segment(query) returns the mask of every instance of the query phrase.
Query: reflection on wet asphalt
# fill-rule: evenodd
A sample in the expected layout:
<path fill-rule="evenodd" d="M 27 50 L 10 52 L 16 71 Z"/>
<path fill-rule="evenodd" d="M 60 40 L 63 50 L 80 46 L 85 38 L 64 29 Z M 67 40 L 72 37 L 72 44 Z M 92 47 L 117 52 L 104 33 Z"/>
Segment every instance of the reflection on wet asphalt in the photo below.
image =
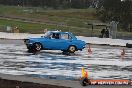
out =
<path fill-rule="evenodd" d="M 79 51 L 75 53 L 75 55 L 68 56 L 64 55 L 61 54 L 61 51 L 40 51 L 42 52 L 36 54 L 28 53 L 26 48 L 25 45 L 17 44 L 0 44 L 0 73 L 18 75 L 25 75 L 41 77 L 45 77 L 63 79 L 70 79 L 77 78 L 81 76 L 81 68 L 84 67 L 89 73 L 89 77 L 95 79 L 116 79 L 120 78 L 127 79 L 132 79 L 131 77 L 132 75 L 132 49 L 126 49 L 126 54 L 123 60 L 120 55 L 121 53 L 121 49 L 117 48 L 107 48 L 109 49 L 103 48 L 92 48 L 93 52 L 90 56 L 90 54 L 88 54 L 87 49 L 82 50 L 84 51 Z"/>

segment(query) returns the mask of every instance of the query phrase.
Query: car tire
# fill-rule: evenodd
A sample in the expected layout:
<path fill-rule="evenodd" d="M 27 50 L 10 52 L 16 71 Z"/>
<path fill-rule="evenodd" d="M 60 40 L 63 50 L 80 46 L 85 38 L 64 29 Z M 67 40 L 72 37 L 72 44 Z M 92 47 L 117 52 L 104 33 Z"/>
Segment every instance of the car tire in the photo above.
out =
<path fill-rule="evenodd" d="M 76 47 L 72 45 L 73 46 L 69 46 L 68 51 L 68 52 L 73 53 L 76 51 Z"/>
<path fill-rule="evenodd" d="M 32 50 L 35 51 L 39 51 L 43 48 L 42 47 L 41 43 L 34 43 L 32 47 Z"/>

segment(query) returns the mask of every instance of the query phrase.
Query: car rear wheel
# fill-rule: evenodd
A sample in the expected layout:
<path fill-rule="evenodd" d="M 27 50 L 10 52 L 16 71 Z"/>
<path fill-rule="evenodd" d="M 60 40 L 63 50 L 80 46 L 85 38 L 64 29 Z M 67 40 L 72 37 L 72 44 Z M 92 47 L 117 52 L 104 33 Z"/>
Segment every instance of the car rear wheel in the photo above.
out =
<path fill-rule="evenodd" d="M 76 47 L 74 46 L 69 46 L 68 51 L 68 52 L 73 53 L 76 51 Z"/>

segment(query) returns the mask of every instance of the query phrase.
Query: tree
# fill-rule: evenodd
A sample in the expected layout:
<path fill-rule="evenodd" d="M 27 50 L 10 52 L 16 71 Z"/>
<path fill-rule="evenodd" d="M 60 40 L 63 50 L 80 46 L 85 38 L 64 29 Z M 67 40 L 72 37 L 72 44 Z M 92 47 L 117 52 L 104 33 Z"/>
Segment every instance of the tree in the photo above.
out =
<path fill-rule="evenodd" d="M 126 1 L 122 1 L 122 6 L 121 10 L 122 14 L 121 12 L 121 18 L 120 22 L 122 23 L 122 27 L 127 31 L 129 31 L 129 25 L 132 24 L 132 11 L 131 13 L 132 6 L 131 8 L 132 4 L 132 1 L 128 0 L 124 0 Z"/>
<path fill-rule="evenodd" d="M 103 4 L 99 7 L 100 8 L 96 10 L 98 10 L 98 15 L 100 15 L 101 19 L 101 20 L 106 21 L 111 21 L 112 20 L 119 21 L 120 17 L 121 5 L 121 1 L 119 0 L 102 0 L 101 4 Z"/>
<path fill-rule="evenodd" d="M 49 7 L 57 9 L 58 8 L 63 8 L 61 9 L 66 8 L 80 8 L 78 9 L 82 8 L 86 8 L 89 7 L 91 2 L 95 1 L 97 0 L 0 0 L 0 4 L 5 5 L 13 5 L 18 6 L 16 5 L 27 6 L 33 6 L 37 7 L 35 6 L 42 7 Z"/>
<path fill-rule="evenodd" d="M 131 7 L 132 1 L 128 0 L 123 1 L 119 0 L 100 0 L 100 4 L 98 9 L 97 7 L 97 14 L 100 19 L 105 22 L 116 21 L 117 21 L 122 25 L 123 29 L 126 29 L 124 30 L 128 31 L 128 25 L 132 23 L 131 19 L 132 17 L 132 15 L 130 11 Z"/>

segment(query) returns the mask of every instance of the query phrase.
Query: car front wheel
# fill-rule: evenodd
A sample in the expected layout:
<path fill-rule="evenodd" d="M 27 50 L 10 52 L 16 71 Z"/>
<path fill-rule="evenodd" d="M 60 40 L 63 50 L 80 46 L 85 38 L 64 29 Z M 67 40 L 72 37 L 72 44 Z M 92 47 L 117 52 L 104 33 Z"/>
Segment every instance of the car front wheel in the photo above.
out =
<path fill-rule="evenodd" d="M 42 45 L 39 43 L 34 43 L 32 47 L 32 50 L 35 51 L 40 51 L 42 49 Z"/>
<path fill-rule="evenodd" d="M 76 51 L 76 47 L 74 46 L 69 46 L 68 51 L 68 52 L 73 53 Z"/>

